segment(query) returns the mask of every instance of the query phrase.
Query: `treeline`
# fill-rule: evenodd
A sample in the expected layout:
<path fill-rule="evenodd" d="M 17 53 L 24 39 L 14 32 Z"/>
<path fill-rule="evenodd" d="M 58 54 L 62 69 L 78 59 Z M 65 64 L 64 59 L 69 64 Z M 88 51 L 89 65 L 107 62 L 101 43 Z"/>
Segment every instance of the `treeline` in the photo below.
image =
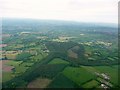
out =
<path fill-rule="evenodd" d="M 84 56 L 85 50 L 83 45 L 73 42 L 69 41 L 71 42 L 47 42 L 46 45 L 49 50 L 54 53 L 54 58 L 61 58 L 62 59 L 70 62 L 70 65 L 75 66 L 77 66 L 81 64 L 80 60 L 81 62 L 81 60 L 85 60 Z M 78 59 L 72 58 L 68 56 L 68 50 L 71 49 L 76 53 L 78 54 Z M 73 47 L 75 47 L 77 46 L 80 48 L 77 49 Z"/>
<path fill-rule="evenodd" d="M 74 46 L 78 45 L 79 44 L 69 41 L 71 42 L 47 42 L 45 43 L 48 49 L 52 52 L 58 52 L 67 53 L 67 50 L 73 47 Z"/>
<path fill-rule="evenodd" d="M 99 66 L 104 65 L 114 65 L 119 63 L 115 61 L 111 61 L 107 59 L 105 60 L 100 59 L 94 60 L 90 60 L 86 57 L 84 56 L 85 52 L 84 46 L 80 44 L 78 44 L 74 42 L 70 41 L 72 42 L 46 42 L 46 45 L 49 50 L 54 53 L 53 57 L 55 58 L 59 58 L 69 61 L 71 66 L 77 66 L 81 65 L 92 66 L 96 66 L 94 65 L 98 66 L 99 64 Z M 70 49 L 76 53 L 78 54 L 78 58 L 76 58 L 68 57 L 68 52 L 66 52 Z M 77 45 L 79 48 L 76 48 Z"/>
<path fill-rule="evenodd" d="M 93 66 L 98 65 L 109 65 L 114 63 L 109 61 L 96 60 L 92 61 L 94 60 L 88 60 L 88 59 L 84 57 L 84 46 L 77 44 L 73 42 L 66 42 L 62 43 L 54 42 L 47 42 L 45 43 L 47 47 L 50 51 L 49 55 L 42 60 L 38 62 L 37 62 L 23 74 L 20 76 L 18 76 L 7 82 L 3 83 L 3 88 L 8 88 L 12 87 L 12 88 L 20 86 L 21 86 L 24 82 L 26 86 L 30 81 L 31 81 L 38 77 L 39 77 L 43 78 L 41 77 L 51 78 L 51 79 L 59 72 L 63 70 L 63 69 L 67 66 L 63 64 L 51 65 L 46 64 L 55 58 L 60 58 L 64 60 L 68 61 L 71 63 L 68 65 L 76 67 L 82 65 L 89 65 Z M 76 59 L 68 57 L 67 52 L 67 51 L 73 47 L 75 46 L 79 46 L 81 48 L 76 50 L 75 49 L 73 50 L 77 53 L 83 57 L 80 57 Z"/>
<path fill-rule="evenodd" d="M 38 77 L 42 77 L 53 78 L 56 74 L 64 69 L 66 65 L 62 64 L 58 65 L 47 65 L 47 64 L 50 60 L 54 59 L 54 58 L 56 54 L 52 53 L 51 52 L 48 56 L 39 62 L 37 62 L 23 74 L 12 79 L 2 84 L 2 87 L 5 88 L 15 88 L 20 86 L 24 83 L 23 82 L 27 84 L 28 83 Z"/>

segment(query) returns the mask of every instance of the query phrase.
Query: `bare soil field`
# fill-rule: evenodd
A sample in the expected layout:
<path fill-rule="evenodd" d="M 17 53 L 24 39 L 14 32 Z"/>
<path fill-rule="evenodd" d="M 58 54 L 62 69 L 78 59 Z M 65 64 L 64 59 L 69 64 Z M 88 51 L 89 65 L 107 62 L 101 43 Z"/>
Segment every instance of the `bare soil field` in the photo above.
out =
<path fill-rule="evenodd" d="M 39 78 L 29 83 L 27 87 L 30 88 L 44 88 L 48 86 L 48 85 L 51 81 L 51 80 L 44 78 L 45 79 Z"/>
<path fill-rule="evenodd" d="M 11 72 L 14 67 L 13 66 L 9 66 L 5 65 L 8 61 L 9 63 L 9 60 L 0 60 L 0 67 L 2 67 L 2 71 L 7 72 Z"/>
<path fill-rule="evenodd" d="M 68 51 L 68 56 L 72 58 L 78 58 L 78 55 L 70 49 Z"/>

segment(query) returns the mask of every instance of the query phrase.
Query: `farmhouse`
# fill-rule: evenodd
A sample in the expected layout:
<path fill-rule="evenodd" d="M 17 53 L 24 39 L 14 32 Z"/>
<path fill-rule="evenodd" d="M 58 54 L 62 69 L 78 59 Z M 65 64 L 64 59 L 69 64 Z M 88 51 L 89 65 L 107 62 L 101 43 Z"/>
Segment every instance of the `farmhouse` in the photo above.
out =
<path fill-rule="evenodd" d="M 105 84 L 101 84 L 101 87 L 106 88 L 108 88 Z"/>
<path fill-rule="evenodd" d="M 100 75 L 104 77 L 104 79 L 109 80 L 111 78 L 109 76 L 104 73 L 103 73 Z"/>

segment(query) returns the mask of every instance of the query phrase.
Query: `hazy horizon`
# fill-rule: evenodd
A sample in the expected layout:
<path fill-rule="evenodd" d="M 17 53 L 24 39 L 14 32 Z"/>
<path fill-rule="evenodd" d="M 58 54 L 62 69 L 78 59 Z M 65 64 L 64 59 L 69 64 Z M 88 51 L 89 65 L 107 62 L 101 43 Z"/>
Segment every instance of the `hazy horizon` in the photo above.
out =
<path fill-rule="evenodd" d="M 1 9 L 0 11 L 2 15 L 0 16 L 3 18 L 21 18 L 19 19 L 23 18 L 27 19 L 52 20 L 72 21 L 79 22 L 90 22 L 95 23 L 93 22 L 100 23 L 113 23 L 117 24 L 118 22 L 118 0 L 91 0 L 93 1 L 87 0 L 19 0 L 21 1 L 15 0 L 0 0 L 1 4 L 0 2 Z"/>
<path fill-rule="evenodd" d="M 2 17 L 1 21 L 2 19 L 2 21 L 7 20 L 21 20 L 19 21 L 24 20 L 28 21 L 27 20 L 33 21 L 31 20 L 36 21 L 52 21 L 56 22 L 54 21 L 59 22 L 64 22 L 68 23 L 66 22 L 71 23 L 85 24 L 93 24 L 105 26 L 104 25 L 106 26 L 107 25 L 111 26 L 110 25 L 112 26 L 110 27 L 115 27 L 113 26 L 118 27 L 118 24 L 113 22 L 114 23 L 110 22 L 94 22 L 90 21 L 92 22 L 82 21 L 78 21 L 70 20 L 66 20 L 52 19 L 41 19 L 37 18 L 39 19 L 33 18 L 18 18 L 6 17 Z"/>

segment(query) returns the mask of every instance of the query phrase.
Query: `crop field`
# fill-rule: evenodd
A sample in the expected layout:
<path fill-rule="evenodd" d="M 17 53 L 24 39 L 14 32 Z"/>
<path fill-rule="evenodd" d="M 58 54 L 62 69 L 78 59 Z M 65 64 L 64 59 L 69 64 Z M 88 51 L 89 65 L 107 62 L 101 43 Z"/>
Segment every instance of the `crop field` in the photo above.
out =
<path fill-rule="evenodd" d="M 82 66 L 83 68 L 92 73 L 96 75 L 96 73 L 101 74 L 97 77 L 102 77 L 103 79 L 105 78 L 100 75 L 103 74 L 103 73 L 107 75 L 110 79 L 109 83 L 110 82 L 114 84 L 114 85 L 118 85 L 118 66 L 114 65 L 116 66 L 109 67 L 111 66 L 93 66 L 95 67 L 87 66 Z"/>
<path fill-rule="evenodd" d="M 12 66 L 4 66 L 6 65 L 2 66 L 2 70 L 6 72 L 11 72 L 14 67 Z"/>
<path fill-rule="evenodd" d="M 68 50 L 68 56 L 74 58 L 78 58 L 78 55 L 74 52 L 72 50 Z"/>
<path fill-rule="evenodd" d="M 37 78 L 37 79 L 33 81 L 26 86 L 29 88 L 46 88 L 47 86 L 51 81 L 50 79 L 42 78 Z"/>
<path fill-rule="evenodd" d="M 8 70 L 15 73 L 16 76 L 21 74 L 25 72 L 30 66 L 32 66 L 33 63 L 29 63 L 25 62 L 27 63 L 22 63 L 22 61 L 9 60 L 5 63 L 4 64 L 3 70 L 8 71 Z M 7 68 L 8 68 L 8 69 L 7 70 Z M 10 68 L 11 68 L 11 69 L 10 70 Z M 13 70 L 12 71 L 12 69 L 13 69 Z M 3 73 L 3 75 L 4 75 L 4 74 Z"/>
<path fill-rule="evenodd" d="M 48 88 L 73 88 L 78 86 L 72 81 L 62 74 L 60 72 L 60 74 L 56 76 L 52 82 L 48 85 Z"/>
<path fill-rule="evenodd" d="M 66 61 L 59 58 L 56 58 L 54 59 L 47 64 L 68 64 L 70 63 Z"/>
<path fill-rule="evenodd" d="M 69 67 L 65 68 L 65 70 L 63 71 L 63 73 L 66 77 L 68 77 L 69 79 L 73 80 L 73 81 L 78 84 L 78 83 L 82 83 L 80 85 L 82 85 L 83 87 L 86 87 L 86 85 L 88 85 L 88 88 L 96 87 L 98 85 L 98 81 L 100 82 L 102 80 L 103 82 L 107 82 L 104 80 L 104 77 L 102 75 L 104 73 L 109 76 L 108 77 L 110 77 L 110 81 L 108 83 L 113 83 L 113 85 L 118 86 L 119 84 L 118 84 L 118 69 L 117 68 L 113 68 L 109 66 L 95 66 L 95 67 L 90 67 L 90 66 L 82 66 L 78 68 Z M 97 82 L 97 83 L 95 83 L 95 85 L 94 84 L 93 85 L 91 84 L 91 86 L 89 87 L 89 82 L 93 83 L 92 82 Z M 97 77 L 102 79 L 100 79 L 99 80 L 97 79 Z M 117 67 L 117 66 L 113 66 L 113 67 Z M 99 74 L 99 76 L 96 73 L 98 73 Z M 83 77 L 86 77 L 86 78 L 83 78 Z M 87 81 L 88 81 L 88 84 L 87 84 Z M 109 84 L 111 86 L 111 84 Z M 87 76 L 84 76 L 87 75 Z M 95 80 L 98 80 L 98 81 Z M 94 79 L 92 80 L 92 79 Z M 93 81 L 91 82 L 91 81 Z M 100 85 L 100 83 L 99 84 Z M 82 73 L 81 72 L 82 72 Z M 102 80 L 103 79 L 103 80 Z M 91 80 L 91 81 L 90 80 Z M 84 86 L 85 85 L 85 86 Z"/>
<path fill-rule="evenodd" d="M 20 75 L 24 73 L 29 67 L 27 67 L 21 64 L 20 66 L 15 67 L 15 69 L 14 70 L 16 75 Z"/>
<path fill-rule="evenodd" d="M 15 77 L 14 76 L 12 73 L 12 72 L 2 72 L 2 82 L 5 82 L 10 80 Z"/>
<path fill-rule="evenodd" d="M 43 56 L 40 54 L 35 57 L 31 57 L 31 62 L 35 62 L 39 61 L 43 59 Z"/>
<path fill-rule="evenodd" d="M 22 61 L 18 61 L 10 60 L 6 63 L 5 64 L 5 65 L 17 67 L 18 66 L 22 63 Z"/>
<path fill-rule="evenodd" d="M 92 80 L 88 82 L 81 86 L 84 88 L 94 88 L 100 85 L 100 83 L 95 80 Z"/>
<path fill-rule="evenodd" d="M 117 61 L 119 60 L 118 53 L 118 31 L 117 27 L 112 24 L 89 23 L 72 22 L 72 21 L 68 22 L 64 21 L 41 20 L 15 19 L 3 19 L 2 32 L 3 37 L 1 46 L 2 48 L 0 52 L 1 58 L 0 56 L 0 61 L 2 68 L 2 74 L 3 78 L 2 81 L 2 85 L 3 89 L 10 88 L 39 88 L 43 89 L 50 88 L 79 88 L 80 90 L 85 88 L 88 89 L 95 90 L 98 88 L 104 89 L 108 88 L 108 90 L 114 88 L 120 88 L 120 86 L 118 83 L 118 74 L 120 63 Z"/>
<path fill-rule="evenodd" d="M 10 59 L 15 59 L 17 54 L 6 54 L 7 58 Z"/>
<path fill-rule="evenodd" d="M 114 85 L 118 85 L 118 69 L 116 68 L 112 68 L 108 66 L 98 66 L 94 67 L 94 68 L 102 73 L 106 73 L 110 78 L 110 82 L 114 84 Z"/>
<path fill-rule="evenodd" d="M 94 79 L 94 75 L 91 73 L 87 71 L 83 68 L 79 67 L 78 68 L 72 67 L 69 67 L 65 68 L 65 70 L 63 72 L 64 75 L 74 82 L 80 86 L 82 84 L 92 79 Z M 85 77 L 87 78 L 82 78 Z"/>

